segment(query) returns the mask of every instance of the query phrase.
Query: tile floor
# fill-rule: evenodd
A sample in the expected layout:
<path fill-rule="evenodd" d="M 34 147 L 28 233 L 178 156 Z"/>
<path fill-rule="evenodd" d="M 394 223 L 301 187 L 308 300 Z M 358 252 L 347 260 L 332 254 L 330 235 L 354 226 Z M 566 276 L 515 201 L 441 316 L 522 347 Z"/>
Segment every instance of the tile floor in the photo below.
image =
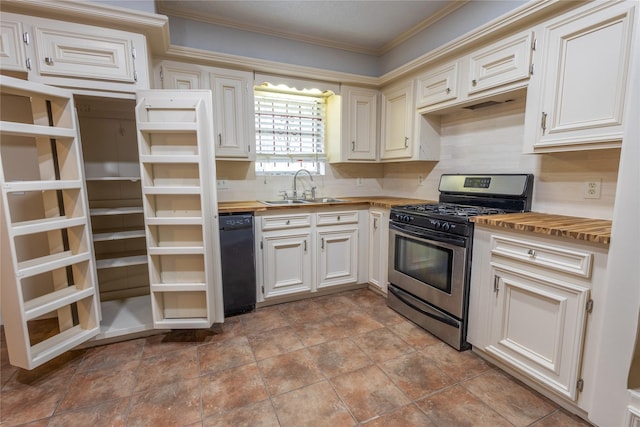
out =
<path fill-rule="evenodd" d="M 467 351 L 460 354 L 386 307 L 384 298 L 365 289 L 259 309 L 253 313 L 233 317 L 207 331 L 182 331 L 70 352 L 31 372 L 8 366 L 6 346 L 2 341 L 1 360 L 0 426 L 61 426 L 362 426 L 584 426 L 588 424 L 560 409 L 553 403 Z"/>

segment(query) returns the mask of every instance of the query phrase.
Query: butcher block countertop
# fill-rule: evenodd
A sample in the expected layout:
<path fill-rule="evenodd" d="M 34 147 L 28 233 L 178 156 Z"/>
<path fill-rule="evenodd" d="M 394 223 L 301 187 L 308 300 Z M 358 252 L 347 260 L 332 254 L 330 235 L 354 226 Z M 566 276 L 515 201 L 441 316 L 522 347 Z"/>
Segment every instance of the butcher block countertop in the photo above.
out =
<path fill-rule="evenodd" d="M 606 245 L 610 245 L 611 229 L 612 222 L 608 220 L 595 219 L 531 212 L 498 215 L 478 216 L 470 219 L 476 224 L 500 227 L 517 231 L 530 232 L 591 242 Z"/>
<path fill-rule="evenodd" d="M 329 203 L 316 203 L 294 205 L 278 206 L 268 206 L 258 201 L 241 201 L 221 202 L 217 205 L 219 213 L 250 212 L 261 212 L 271 210 L 310 208 L 315 208 L 323 206 L 341 206 L 366 205 L 371 207 L 390 208 L 393 206 L 409 204 L 430 203 L 437 203 L 429 200 L 380 196 L 360 196 L 358 197 L 337 197 L 342 200 L 348 200 L 347 202 Z"/>

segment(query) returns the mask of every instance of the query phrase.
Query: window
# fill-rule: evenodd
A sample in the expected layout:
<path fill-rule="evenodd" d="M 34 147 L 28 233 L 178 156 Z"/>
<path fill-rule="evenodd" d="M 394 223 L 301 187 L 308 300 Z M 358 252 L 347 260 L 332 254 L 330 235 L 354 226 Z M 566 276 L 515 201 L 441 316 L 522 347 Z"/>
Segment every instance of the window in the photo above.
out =
<path fill-rule="evenodd" d="M 325 97 L 321 95 L 294 94 L 290 92 L 274 92 L 260 89 L 255 89 L 256 159 L 256 174 L 285 174 L 294 173 L 301 168 L 307 169 L 315 174 L 324 174 L 325 161 L 326 157 L 325 148 Z"/>

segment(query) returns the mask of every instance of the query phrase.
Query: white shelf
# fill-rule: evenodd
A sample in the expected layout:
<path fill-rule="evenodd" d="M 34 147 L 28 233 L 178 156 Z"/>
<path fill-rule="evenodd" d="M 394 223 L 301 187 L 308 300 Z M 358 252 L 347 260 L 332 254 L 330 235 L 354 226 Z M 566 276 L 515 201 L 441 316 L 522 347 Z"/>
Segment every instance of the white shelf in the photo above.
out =
<path fill-rule="evenodd" d="M 102 318 L 100 332 L 95 339 L 105 339 L 142 332 L 153 330 L 153 321 L 151 303 L 151 299 L 149 295 L 133 297 L 123 299 L 107 301 L 101 303 Z"/>
<path fill-rule="evenodd" d="M 81 262 L 91 260 L 90 252 L 85 252 L 75 255 L 70 251 L 65 251 L 25 261 L 18 263 L 17 277 L 22 278 L 34 276 L 43 273 L 75 264 Z"/>
<path fill-rule="evenodd" d="M 139 132 L 148 133 L 172 133 L 195 132 L 198 130 L 198 124 L 193 122 L 138 122 L 137 124 Z"/>
<path fill-rule="evenodd" d="M 160 328 L 164 327 L 168 329 L 170 328 L 175 329 L 186 329 L 209 328 L 211 325 L 207 318 L 198 317 L 194 318 L 171 318 L 156 320 L 155 323 L 156 327 Z"/>
<path fill-rule="evenodd" d="M 20 181 L 6 182 L 4 185 L 4 189 L 8 192 L 44 191 L 51 190 L 80 189 L 84 186 L 80 180 L 46 180 L 44 181 Z"/>
<path fill-rule="evenodd" d="M 13 122 L 4 121 L 0 122 L 1 135 L 10 135 L 26 137 L 32 137 L 36 138 L 40 137 L 44 137 L 56 139 L 73 139 L 77 137 L 75 129 L 50 126 L 46 126 Z"/>
<path fill-rule="evenodd" d="M 173 155 L 167 154 L 163 155 L 155 154 L 153 155 L 140 155 L 140 160 L 142 164 L 153 163 L 199 163 L 200 159 L 198 155 Z"/>
<path fill-rule="evenodd" d="M 99 327 L 96 322 L 96 327 L 89 329 L 84 329 L 81 325 L 77 325 L 58 334 L 31 347 L 31 359 L 34 367 L 38 366 L 47 361 L 75 347 L 93 337 L 98 333 Z"/>
<path fill-rule="evenodd" d="M 191 292 L 195 291 L 202 292 L 206 291 L 207 289 L 206 283 L 162 283 L 158 284 L 152 284 L 150 289 L 154 292 Z"/>
<path fill-rule="evenodd" d="M 59 216 L 47 218 L 14 223 L 12 227 L 12 232 L 14 236 L 24 235 L 50 231 L 53 230 L 68 228 L 85 225 L 87 221 L 85 216 L 79 217 L 69 218 L 65 216 Z"/>
<path fill-rule="evenodd" d="M 201 191 L 201 187 L 191 186 L 145 186 L 143 189 L 145 194 L 152 195 L 182 195 L 186 194 L 193 195 L 198 195 Z"/>
<path fill-rule="evenodd" d="M 202 225 L 203 221 L 202 217 L 147 217 L 146 220 L 147 225 Z"/>
<path fill-rule="evenodd" d="M 64 288 L 28 301 L 24 305 L 25 315 L 26 321 L 31 320 L 48 313 L 50 313 L 60 308 L 91 296 L 95 293 L 94 288 L 79 289 L 74 286 L 69 286 Z"/>
<path fill-rule="evenodd" d="M 175 246 L 169 247 L 148 247 L 148 255 L 195 255 L 204 254 L 204 247 L 202 246 L 181 247 Z"/>
<path fill-rule="evenodd" d="M 148 260 L 147 255 L 135 255 L 133 256 L 129 256 L 114 258 L 102 259 L 96 261 L 96 268 L 99 269 L 116 268 L 129 266 L 136 265 L 147 264 Z"/>
<path fill-rule="evenodd" d="M 139 238 L 145 238 L 145 230 L 129 230 L 127 231 L 101 232 L 93 234 L 93 242 L 108 241 L 121 240 Z"/>
<path fill-rule="evenodd" d="M 104 176 L 102 177 L 85 177 L 86 181 L 91 182 L 115 182 L 122 181 L 133 182 L 137 182 L 141 180 L 141 177 L 137 176 L 124 177 L 114 176 Z"/>
<path fill-rule="evenodd" d="M 120 215 L 139 214 L 143 213 L 143 206 L 134 206 L 132 207 L 105 208 L 94 208 L 90 209 L 90 215 L 93 216 Z"/>

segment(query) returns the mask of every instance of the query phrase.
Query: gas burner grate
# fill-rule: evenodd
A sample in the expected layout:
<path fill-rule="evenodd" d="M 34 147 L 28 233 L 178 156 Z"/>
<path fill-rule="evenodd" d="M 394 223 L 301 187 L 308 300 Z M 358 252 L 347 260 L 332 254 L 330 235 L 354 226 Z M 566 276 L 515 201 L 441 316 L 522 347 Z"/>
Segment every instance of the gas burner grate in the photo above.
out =
<path fill-rule="evenodd" d="M 416 212 L 416 213 L 433 214 L 467 218 L 473 216 L 485 215 L 502 214 L 506 211 L 497 208 L 493 208 L 445 203 L 440 203 L 438 204 L 410 205 L 402 207 L 401 209 Z"/>

